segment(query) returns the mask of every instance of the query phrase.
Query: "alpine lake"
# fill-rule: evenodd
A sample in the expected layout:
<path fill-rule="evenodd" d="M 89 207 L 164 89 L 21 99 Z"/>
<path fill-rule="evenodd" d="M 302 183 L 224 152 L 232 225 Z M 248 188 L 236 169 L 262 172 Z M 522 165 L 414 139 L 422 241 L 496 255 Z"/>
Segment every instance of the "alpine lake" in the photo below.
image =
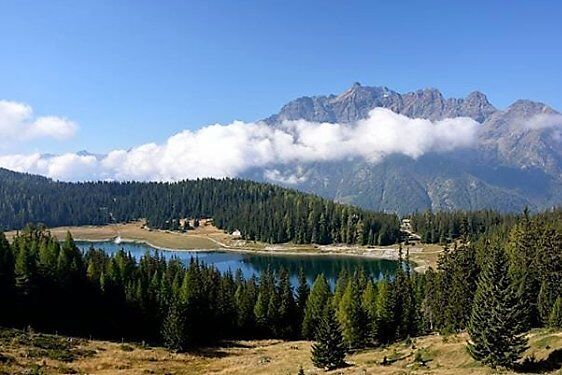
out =
<path fill-rule="evenodd" d="M 339 274 L 343 270 L 350 272 L 363 268 L 364 272 L 375 280 L 379 280 L 387 275 L 394 276 L 399 263 L 393 260 L 347 255 L 319 254 L 268 254 L 253 252 L 228 251 L 223 249 L 211 250 L 160 250 L 144 243 L 132 242 L 122 242 L 118 243 L 106 241 L 108 242 L 77 242 L 77 246 L 83 251 L 87 251 L 91 247 L 105 251 L 110 256 L 121 250 L 132 255 L 137 261 L 147 253 L 153 254 L 157 253 L 167 259 L 177 258 L 187 265 L 193 258 L 209 266 L 214 266 L 222 273 L 230 272 L 234 274 L 239 268 L 245 278 L 257 277 L 268 268 L 275 272 L 284 269 L 289 273 L 292 284 L 296 285 L 299 272 L 302 269 L 306 276 L 309 283 L 312 283 L 316 276 L 323 273 L 333 287 Z"/>

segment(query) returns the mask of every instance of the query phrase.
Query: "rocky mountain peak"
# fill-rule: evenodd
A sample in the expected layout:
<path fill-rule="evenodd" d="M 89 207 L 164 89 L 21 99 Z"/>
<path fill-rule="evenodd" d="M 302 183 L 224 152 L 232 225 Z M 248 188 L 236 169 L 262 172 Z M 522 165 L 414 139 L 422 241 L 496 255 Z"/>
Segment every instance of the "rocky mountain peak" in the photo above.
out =
<path fill-rule="evenodd" d="M 338 95 L 302 97 L 291 102 L 284 106 L 279 113 L 265 120 L 268 123 L 274 125 L 287 120 L 303 119 L 318 122 L 336 122 L 347 123 L 366 118 L 371 110 L 377 107 L 387 108 L 395 112 L 414 118 L 423 118 L 433 120 L 439 120 L 449 117 L 465 116 L 470 117 L 479 122 L 483 122 L 492 114 L 497 111 L 489 102 L 485 95 L 479 92 L 473 92 L 464 99 L 450 98 L 445 98 L 439 90 L 434 88 L 428 88 L 409 93 L 401 94 L 384 87 L 363 86 L 358 82 L 354 82 L 350 88 Z"/>
<path fill-rule="evenodd" d="M 544 103 L 523 99 L 516 101 L 507 108 L 506 113 L 517 115 L 522 117 L 526 117 L 542 113 L 547 113 L 545 114 L 553 113 L 557 113 L 551 108 Z"/>

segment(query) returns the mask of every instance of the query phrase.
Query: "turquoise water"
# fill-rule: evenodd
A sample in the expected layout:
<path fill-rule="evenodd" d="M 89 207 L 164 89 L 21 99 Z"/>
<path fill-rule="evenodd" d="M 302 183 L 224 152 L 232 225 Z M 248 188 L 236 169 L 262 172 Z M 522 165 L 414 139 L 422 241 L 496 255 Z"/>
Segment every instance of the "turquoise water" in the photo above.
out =
<path fill-rule="evenodd" d="M 339 272 L 343 269 L 352 270 L 363 268 L 365 272 L 375 279 L 380 279 L 386 274 L 392 275 L 396 272 L 397 262 L 389 260 L 350 256 L 336 255 L 296 255 L 282 254 L 274 255 L 254 253 L 231 252 L 222 250 L 189 251 L 185 250 L 158 250 L 148 245 L 140 243 L 123 242 L 119 244 L 112 242 L 77 242 L 78 247 L 85 251 L 91 246 L 103 250 L 109 254 L 113 254 L 122 249 L 138 259 L 148 251 L 153 253 L 157 251 L 163 256 L 168 259 L 175 257 L 187 264 L 193 257 L 206 264 L 215 266 L 220 272 L 235 271 L 239 268 L 245 277 L 259 276 L 261 272 L 269 267 L 275 271 L 284 268 L 289 272 L 294 284 L 301 267 L 310 283 L 319 274 L 323 272 L 333 286 Z"/>

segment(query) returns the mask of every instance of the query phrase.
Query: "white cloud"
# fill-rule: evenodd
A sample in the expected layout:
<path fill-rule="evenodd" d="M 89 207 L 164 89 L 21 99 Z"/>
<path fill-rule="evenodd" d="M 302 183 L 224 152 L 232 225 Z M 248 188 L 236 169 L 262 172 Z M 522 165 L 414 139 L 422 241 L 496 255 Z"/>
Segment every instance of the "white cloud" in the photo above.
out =
<path fill-rule="evenodd" d="M 525 122 L 525 126 L 530 129 L 535 129 L 556 128 L 562 128 L 562 115 L 554 113 L 546 114 L 547 113 L 543 113 L 533 116 L 532 118 Z"/>
<path fill-rule="evenodd" d="M 22 141 L 47 137 L 58 139 L 66 139 L 71 137 L 77 132 L 77 125 L 73 122 L 67 119 L 54 116 L 34 117 L 32 108 L 26 104 L 10 101 L 0 100 L 0 142 Z"/>
<path fill-rule="evenodd" d="M 455 118 L 434 122 L 422 119 L 412 119 L 382 108 L 377 108 L 371 111 L 367 119 L 350 124 L 313 123 L 302 120 L 286 122 L 277 127 L 272 127 L 262 123 L 250 123 L 234 122 L 228 125 L 211 125 L 195 131 L 184 131 L 172 136 L 163 144 L 150 143 L 127 150 L 114 150 L 99 160 L 93 156 L 69 154 L 53 157 L 42 157 L 38 155 L 15 155 L 0 157 L 0 166 L 15 170 L 36 173 L 63 180 L 86 180 L 105 179 L 128 180 L 176 180 L 203 177 L 233 177 L 253 168 L 264 168 L 266 177 L 274 181 L 297 183 L 306 179 L 306 175 L 301 169 L 296 175 L 283 175 L 275 166 L 350 159 L 361 159 L 375 163 L 392 154 L 401 154 L 416 158 L 428 152 L 443 152 L 474 145 L 478 123 L 469 118 Z"/>
<path fill-rule="evenodd" d="M 302 166 L 299 165 L 294 172 L 287 172 L 283 173 L 277 169 L 266 169 L 263 174 L 265 178 L 270 181 L 290 185 L 295 185 L 307 181 L 308 177 Z"/>
<path fill-rule="evenodd" d="M 529 120 L 524 122 L 525 127 L 530 130 L 538 130 L 549 129 L 550 136 L 554 141 L 562 143 L 562 114 L 554 113 L 542 113 L 534 116 Z"/>

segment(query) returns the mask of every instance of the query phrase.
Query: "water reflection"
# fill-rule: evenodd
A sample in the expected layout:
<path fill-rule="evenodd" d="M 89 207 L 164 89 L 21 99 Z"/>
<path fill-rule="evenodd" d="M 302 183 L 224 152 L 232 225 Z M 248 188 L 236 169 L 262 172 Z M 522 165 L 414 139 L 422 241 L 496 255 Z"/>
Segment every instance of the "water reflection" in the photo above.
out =
<path fill-rule="evenodd" d="M 389 260 L 365 258 L 350 256 L 326 255 L 293 255 L 283 254 L 275 255 L 252 253 L 229 252 L 224 250 L 198 251 L 171 250 L 158 252 L 167 259 L 175 257 L 186 263 L 195 258 L 204 263 L 215 266 L 219 271 L 224 272 L 230 271 L 234 273 L 239 268 L 246 278 L 257 276 L 268 267 L 274 271 L 284 268 L 290 273 L 292 283 L 296 284 L 298 272 L 302 268 L 308 280 L 312 282 L 318 274 L 323 273 L 333 286 L 338 274 L 344 269 L 352 271 L 362 267 L 366 273 L 375 279 L 380 279 L 386 274 L 392 275 L 396 272 L 397 262 Z M 109 254 L 113 254 L 122 249 L 138 259 L 148 251 L 153 252 L 158 251 L 147 245 L 139 243 L 122 242 L 118 244 L 111 242 L 77 242 L 78 247 L 85 251 L 91 246 L 103 250 Z"/>

